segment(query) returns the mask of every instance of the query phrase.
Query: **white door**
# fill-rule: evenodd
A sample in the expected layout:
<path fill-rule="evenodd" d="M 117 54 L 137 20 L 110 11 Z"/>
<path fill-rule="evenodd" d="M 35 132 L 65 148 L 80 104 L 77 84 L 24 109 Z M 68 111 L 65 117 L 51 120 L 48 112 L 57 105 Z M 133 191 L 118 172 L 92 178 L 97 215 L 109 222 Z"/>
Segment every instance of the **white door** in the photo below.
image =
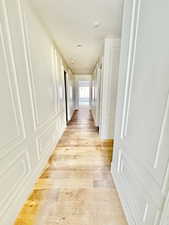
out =
<path fill-rule="evenodd" d="M 169 187 L 168 183 L 169 167 L 169 31 L 168 27 L 169 15 L 169 1 L 165 0 L 161 1 L 157 0 L 125 0 L 124 13 L 121 52 L 120 73 L 116 119 L 115 151 L 112 166 L 112 172 L 130 225 L 134 224 L 139 225 L 145 224 L 148 225 L 159 225 L 164 202 Z"/>

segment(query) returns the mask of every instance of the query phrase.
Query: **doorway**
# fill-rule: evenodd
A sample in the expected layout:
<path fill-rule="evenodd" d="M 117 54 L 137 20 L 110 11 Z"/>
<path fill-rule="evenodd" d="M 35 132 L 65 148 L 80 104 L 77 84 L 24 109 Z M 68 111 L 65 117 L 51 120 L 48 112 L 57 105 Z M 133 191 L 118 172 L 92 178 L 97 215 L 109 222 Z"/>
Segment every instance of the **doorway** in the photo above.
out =
<path fill-rule="evenodd" d="M 65 104 L 66 118 L 66 124 L 68 124 L 68 99 L 67 92 L 68 94 L 67 85 L 67 74 L 65 70 L 64 73 L 64 85 L 65 89 L 64 87 L 65 91 Z"/>
<path fill-rule="evenodd" d="M 90 82 L 88 81 L 79 81 L 79 106 L 85 106 L 89 107 L 90 91 Z"/>

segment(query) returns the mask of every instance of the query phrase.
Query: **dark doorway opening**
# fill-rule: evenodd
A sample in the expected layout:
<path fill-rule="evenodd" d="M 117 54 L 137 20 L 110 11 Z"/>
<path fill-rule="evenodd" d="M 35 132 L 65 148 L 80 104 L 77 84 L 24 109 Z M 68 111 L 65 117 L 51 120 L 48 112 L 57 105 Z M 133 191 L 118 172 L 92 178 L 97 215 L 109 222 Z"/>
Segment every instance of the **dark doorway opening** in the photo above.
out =
<path fill-rule="evenodd" d="M 65 102 L 66 116 L 66 122 L 68 125 L 68 99 L 67 92 L 68 94 L 67 89 L 67 74 L 65 70 L 64 73 L 64 79 L 65 93 Z"/>

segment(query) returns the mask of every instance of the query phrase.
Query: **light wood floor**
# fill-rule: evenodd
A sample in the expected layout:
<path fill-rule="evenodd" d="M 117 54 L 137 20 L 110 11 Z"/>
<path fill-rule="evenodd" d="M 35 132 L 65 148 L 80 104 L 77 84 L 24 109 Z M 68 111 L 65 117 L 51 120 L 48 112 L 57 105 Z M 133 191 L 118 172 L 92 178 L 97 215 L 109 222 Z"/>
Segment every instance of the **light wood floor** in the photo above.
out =
<path fill-rule="evenodd" d="M 112 178 L 110 171 L 110 166 L 112 155 L 112 142 L 103 142 L 99 139 L 97 130 L 94 126 L 94 122 L 88 109 L 82 109 L 82 110 L 75 112 L 71 121 L 48 163 L 47 168 L 38 180 L 30 197 L 26 202 L 17 219 L 15 225 L 127 225 L 122 211 L 121 206 Z"/>

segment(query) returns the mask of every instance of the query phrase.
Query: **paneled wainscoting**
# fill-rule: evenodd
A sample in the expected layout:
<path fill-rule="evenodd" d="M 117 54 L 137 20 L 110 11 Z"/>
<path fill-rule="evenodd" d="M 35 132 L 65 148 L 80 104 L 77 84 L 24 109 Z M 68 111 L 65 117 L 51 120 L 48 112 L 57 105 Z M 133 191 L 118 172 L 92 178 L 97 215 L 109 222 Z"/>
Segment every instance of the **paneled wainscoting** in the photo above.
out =
<path fill-rule="evenodd" d="M 94 126 L 94 123 L 91 114 L 88 109 L 82 109 L 74 113 L 73 117 L 64 133 L 53 154 L 50 158 L 49 162 L 44 172 L 38 180 L 30 197 L 26 202 L 17 219 L 15 225 L 97 225 L 127 225 L 115 187 L 112 178 L 110 171 L 110 166 L 112 155 L 112 141 L 102 142 L 99 137 L 97 130 Z"/>

